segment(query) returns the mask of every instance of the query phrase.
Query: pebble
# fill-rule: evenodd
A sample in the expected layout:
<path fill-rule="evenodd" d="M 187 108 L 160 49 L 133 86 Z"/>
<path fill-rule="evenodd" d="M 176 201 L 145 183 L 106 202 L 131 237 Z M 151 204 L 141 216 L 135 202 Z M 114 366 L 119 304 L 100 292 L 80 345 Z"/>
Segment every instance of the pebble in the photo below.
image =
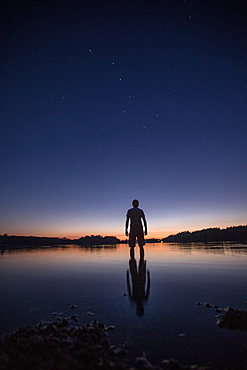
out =
<path fill-rule="evenodd" d="M 199 302 L 196 302 L 197 305 L 202 305 L 207 308 L 215 308 L 216 312 L 220 312 L 223 310 L 217 305 L 213 305 L 207 302 L 203 303 Z"/>
<path fill-rule="evenodd" d="M 222 309 L 220 308 L 216 308 L 215 311 L 218 312 L 222 312 Z"/>

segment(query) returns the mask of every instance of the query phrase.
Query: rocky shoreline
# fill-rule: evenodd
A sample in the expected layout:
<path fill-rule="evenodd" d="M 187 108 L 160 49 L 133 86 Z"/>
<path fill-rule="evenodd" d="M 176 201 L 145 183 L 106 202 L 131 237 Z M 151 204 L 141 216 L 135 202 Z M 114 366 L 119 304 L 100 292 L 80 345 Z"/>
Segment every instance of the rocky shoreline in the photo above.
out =
<path fill-rule="evenodd" d="M 95 320 L 92 323 L 81 326 L 76 326 L 72 325 L 73 317 L 63 319 L 59 322 L 41 322 L 32 327 L 23 327 L 12 333 L 7 334 L 3 336 L 0 342 L 0 368 L 3 370 L 27 370 L 46 370 L 44 369 L 63 370 L 69 369 L 78 370 L 104 370 L 113 369 L 120 370 L 151 369 L 155 370 L 164 369 L 201 369 L 210 369 L 205 367 L 189 366 L 183 366 L 174 360 L 163 360 L 160 365 L 154 366 L 146 359 L 145 355 L 137 357 L 133 366 L 129 363 L 127 349 L 125 348 L 117 348 L 110 343 L 107 332 L 115 327 L 107 327 L 103 324 Z"/>
<path fill-rule="evenodd" d="M 77 314 L 66 318 L 51 322 L 42 321 L 35 326 L 30 327 L 26 326 L 3 336 L 0 341 L 0 368 L 3 370 L 44 370 L 48 369 L 57 370 L 85 370 L 106 370 L 110 369 L 123 370 L 178 370 L 182 369 L 205 370 L 214 368 L 191 365 L 184 366 L 174 359 L 164 360 L 158 365 L 152 365 L 147 359 L 144 354 L 136 359 L 134 364 L 130 364 L 126 345 L 121 348 L 117 348 L 109 342 L 108 331 L 115 328 L 112 326 L 106 326 L 96 320 L 89 324 L 78 326 Z M 218 317 L 217 326 L 222 327 L 234 329 L 247 330 L 247 311 L 228 308 L 225 314 Z M 211 305 L 205 304 L 205 307 L 214 307 Z"/>

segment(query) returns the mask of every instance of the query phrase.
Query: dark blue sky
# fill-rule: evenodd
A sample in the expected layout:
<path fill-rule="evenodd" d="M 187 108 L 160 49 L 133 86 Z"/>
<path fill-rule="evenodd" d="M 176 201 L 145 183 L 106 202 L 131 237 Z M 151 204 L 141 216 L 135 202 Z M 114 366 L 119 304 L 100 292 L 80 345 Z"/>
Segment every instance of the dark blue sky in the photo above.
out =
<path fill-rule="evenodd" d="M 163 236 L 185 230 L 246 224 L 247 208 L 247 116 L 246 112 L 247 92 L 246 86 L 247 65 L 246 28 L 247 14 L 244 2 L 238 1 L 104 1 L 35 1 L 8 2 L 2 14 L 1 25 L 1 122 L 0 135 L 1 167 L 1 198 L 0 233 L 76 237 L 88 234 L 116 235 L 123 238 L 126 211 L 134 198 L 138 199 L 147 216 L 150 236 Z"/>

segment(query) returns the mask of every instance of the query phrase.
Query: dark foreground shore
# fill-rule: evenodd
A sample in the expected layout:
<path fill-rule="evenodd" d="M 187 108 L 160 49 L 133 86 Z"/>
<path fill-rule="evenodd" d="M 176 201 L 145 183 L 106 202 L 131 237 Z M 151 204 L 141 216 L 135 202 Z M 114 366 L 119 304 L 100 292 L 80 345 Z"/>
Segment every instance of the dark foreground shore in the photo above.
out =
<path fill-rule="evenodd" d="M 59 322 L 41 322 L 37 325 L 33 327 L 23 327 L 12 333 L 5 335 L 0 342 L 0 369 L 31 369 L 35 370 L 52 369 L 61 370 L 65 369 L 82 370 L 106 370 L 111 369 L 124 370 L 147 369 L 209 369 L 209 368 L 193 366 L 183 366 L 174 360 L 163 360 L 159 366 L 153 366 L 144 356 L 136 358 L 134 365 L 129 364 L 128 355 L 126 348 L 117 348 L 110 343 L 107 332 L 114 327 L 107 327 L 103 324 L 95 320 L 91 323 L 80 327 L 71 325 L 71 318 L 67 318 Z"/>
<path fill-rule="evenodd" d="M 82 326 L 73 325 L 78 321 L 76 315 L 53 322 L 41 322 L 32 327 L 23 327 L 12 333 L 7 334 L 3 336 L 0 342 L 0 369 L 6 370 L 13 369 L 20 370 L 24 369 L 41 370 L 50 369 L 63 370 L 68 369 L 79 370 L 106 370 L 110 369 L 125 370 L 143 370 L 145 369 L 156 370 L 166 369 L 171 370 L 188 369 L 199 370 L 212 369 L 214 368 L 194 365 L 183 365 L 174 359 L 169 360 L 165 359 L 158 365 L 151 364 L 145 356 L 137 357 L 134 364 L 130 364 L 128 357 L 127 346 L 121 348 L 117 348 L 109 342 L 108 331 L 114 329 L 114 326 L 107 327 L 103 324 L 95 320 L 90 324 L 86 324 Z M 228 309 L 218 322 L 219 327 L 230 327 L 233 325 L 234 329 L 247 330 L 247 311 L 240 310 Z"/>

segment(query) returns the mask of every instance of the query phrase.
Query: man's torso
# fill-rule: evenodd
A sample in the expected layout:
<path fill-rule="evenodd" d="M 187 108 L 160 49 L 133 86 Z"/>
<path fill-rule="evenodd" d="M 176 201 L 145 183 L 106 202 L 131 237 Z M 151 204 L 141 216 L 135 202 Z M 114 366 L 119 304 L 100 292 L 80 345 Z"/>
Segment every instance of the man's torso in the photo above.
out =
<path fill-rule="evenodd" d="M 127 213 L 127 217 L 129 217 L 131 222 L 130 221 L 130 226 L 132 229 L 141 228 L 142 228 L 142 223 L 141 219 L 145 217 L 144 214 L 143 210 L 142 210 L 138 208 L 131 208 L 133 209 L 129 209 Z"/>

